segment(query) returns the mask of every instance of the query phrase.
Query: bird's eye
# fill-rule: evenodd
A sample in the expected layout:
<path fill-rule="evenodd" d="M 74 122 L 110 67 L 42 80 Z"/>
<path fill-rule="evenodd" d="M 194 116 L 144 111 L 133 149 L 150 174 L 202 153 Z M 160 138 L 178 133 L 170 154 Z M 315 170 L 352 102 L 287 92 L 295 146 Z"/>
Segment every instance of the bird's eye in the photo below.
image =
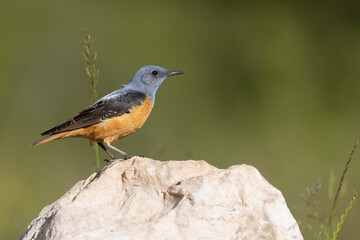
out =
<path fill-rule="evenodd" d="M 152 71 L 152 73 L 150 73 L 154 76 L 157 76 L 159 74 L 158 71 Z"/>

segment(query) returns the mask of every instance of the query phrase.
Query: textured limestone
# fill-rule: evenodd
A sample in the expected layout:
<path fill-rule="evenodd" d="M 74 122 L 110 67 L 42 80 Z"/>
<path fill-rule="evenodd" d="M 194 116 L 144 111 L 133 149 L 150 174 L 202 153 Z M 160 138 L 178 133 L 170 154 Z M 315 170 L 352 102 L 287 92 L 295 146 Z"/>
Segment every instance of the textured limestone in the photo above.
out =
<path fill-rule="evenodd" d="M 103 171 L 95 173 L 85 180 L 78 182 L 64 195 L 54 203 L 44 208 L 36 219 L 34 219 L 19 239 L 288 239 L 303 239 L 296 222 L 290 212 L 280 191 L 269 184 L 254 167 L 246 165 L 233 166 L 224 170 L 218 169 L 203 161 L 171 161 L 163 162 L 141 157 L 136 157 L 122 162 L 117 161 L 105 167 Z"/>

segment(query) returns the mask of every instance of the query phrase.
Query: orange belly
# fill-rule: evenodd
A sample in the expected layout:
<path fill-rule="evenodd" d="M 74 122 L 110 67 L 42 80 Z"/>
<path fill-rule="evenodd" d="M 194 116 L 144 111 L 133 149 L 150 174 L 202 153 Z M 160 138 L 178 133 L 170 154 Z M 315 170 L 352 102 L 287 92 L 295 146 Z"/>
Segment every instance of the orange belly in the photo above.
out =
<path fill-rule="evenodd" d="M 110 143 L 116 141 L 121 138 L 123 138 L 134 132 L 138 129 L 144 124 L 148 117 L 153 107 L 154 103 L 151 103 L 150 99 L 148 96 L 146 100 L 142 105 L 134 107 L 130 111 L 130 113 L 117 117 L 110 118 L 103 121 L 92 126 L 71 131 L 60 138 L 77 137 L 81 137 L 89 139 L 90 141 L 103 142 Z"/>

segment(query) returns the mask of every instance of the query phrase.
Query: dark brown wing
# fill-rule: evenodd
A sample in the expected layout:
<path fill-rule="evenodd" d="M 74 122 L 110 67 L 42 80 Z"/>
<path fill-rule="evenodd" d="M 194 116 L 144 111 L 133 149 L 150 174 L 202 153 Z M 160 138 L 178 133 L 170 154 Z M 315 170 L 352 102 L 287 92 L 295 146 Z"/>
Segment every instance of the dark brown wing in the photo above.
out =
<path fill-rule="evenodd" d="M 147 97 L 146 94 L 141 92 L 132 90 L 120 91 L 124 89 L 120 89 L 104 97 L 92 105 L 89 106 L 72 118 L 60 124 L 49 130 L 42 133 L 41 135 L 47 135 L 54 134 L 77 129 L 81 128 L 85 128 L 100 122 L 105 119 L 122 115 L 130 112 L 133 107 L 140 105 L 145 101 Z"/>

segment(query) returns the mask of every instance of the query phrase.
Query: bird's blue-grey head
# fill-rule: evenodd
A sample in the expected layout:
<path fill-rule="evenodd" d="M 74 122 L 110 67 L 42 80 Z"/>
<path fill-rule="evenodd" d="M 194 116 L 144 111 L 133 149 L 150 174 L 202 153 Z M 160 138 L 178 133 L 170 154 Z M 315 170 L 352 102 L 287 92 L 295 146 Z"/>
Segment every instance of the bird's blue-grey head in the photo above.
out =
<path fill-rule="evenodd" d="M 159 66 L 152 65 L 148 65 L 143 67 L 136 72 L 127 86 L 131 87 L 132 88 L 145 93 L 150 97 L 152 103 L 153 102 L 155 101 L 155 95 L 157 90 L 163 81 L 168 77 L 184 73 L 183 71 L 169 71 Z"/>

